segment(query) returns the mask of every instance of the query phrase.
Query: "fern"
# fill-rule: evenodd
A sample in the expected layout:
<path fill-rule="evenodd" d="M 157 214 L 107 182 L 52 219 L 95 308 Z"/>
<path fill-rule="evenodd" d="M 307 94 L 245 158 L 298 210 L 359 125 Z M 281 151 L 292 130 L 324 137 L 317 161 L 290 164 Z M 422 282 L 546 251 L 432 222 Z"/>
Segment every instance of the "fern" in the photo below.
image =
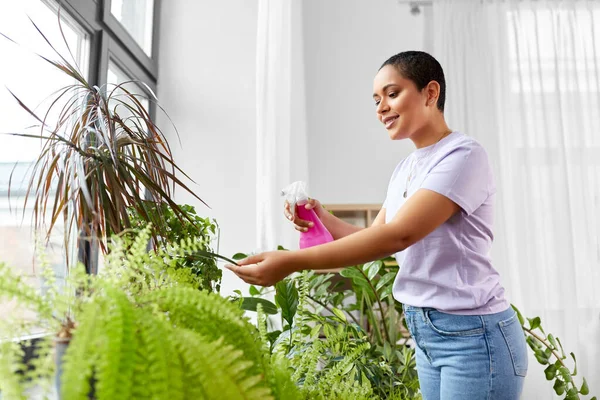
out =
<path fill-rule="evenodd" d="M 51 393 L 55 375 L 56 364 L 54 359 L 55 349 L 54 337 L 50 336 L 46 336 L 41 338 L 40 338 L 36 344 L 34 356 L 29 361 L 30 367 L 24 377 L 27 383 L 26 388 L 35 386 L 38 391 L 42 393 Z"/>
<path fill-rule="evenodd" d="M 138 351 L 135 356 L 137 370 L 133 378 L 134 394 L 132 398 L 181 400 L 185 399 L 184 392 L 183 365 L 176 347 L 172 341 L 164 339 L 174 334 L 173 328 L 167 322 L 144 309 L 136 309 L 136 320 L 138 344 Z"/>
<path fill-rule="evenodd" d="M 97 382 L 96 389 L 96 395 L 99 400 L 126 399 L 131 397 L 133 371 L 135 367 L 133 363 L 136 350 L 136 343 L 134 335 L 134 318 L 132 304 L 123 292 L 110 288 L 103 297 L 104 309 L 101 317 L 102 325 L 97 335 L 98 346 L 96 350 L 97 356 L 94 364 Z"/>
<path fill-rule="evenodd" d="M 193 391 L 186 398 L 202 399 L 255 400 L 263 400 L 273 399 L 269 389 L 264 387 L 263 377 L 251 373 L 251 362 L 244 360 L 243 352 L 225 343 L 222 338 L 214 342 L 211 342 L 194 332 L 186 329 L 177 329 L 176 342 L 184 362 L 186 381 L 197 383 L 189 388 Z"/>
<path fill-rule="evenodd" d="M 93 371 L 93 364 L 97 355 L 97 338 L 95 334 L 101 331 L 102 325 L 99 317 L 103 314 L 103 306 L 98 300 L 85 305 L 80 315 L 79 324 L 75 332 L 67 350 L 63 358 L 63 370 L 61 378 L 61 398 L 72 400 L 87 400 L 87 396 L 91 389 L 90 382 Z"/>
<path fill-rule="evenodd" d="M 27 307 L 40 314 L 40 318 L 52 319 L 52 307 L 45 301 L 43 297 L 39 295 L 35 288 L 23 281 L 23 277 L 16 274 L 14 269 L 12 269 L 2 262 L 0 262 L 0 300 L 17 300 L 19 305 Z"/>
<path fill-rule="evenodd" d="M 18 344 L 12 341 L 0 342 L 0 354 L 2 355 L 0 358 L 0 389 L 3 398 L 19 400 L 26 399 L 23 389 L 21 379 L 17 372 L 24 369 L 22 362 L 23 351 Z"/>
<path fill-rule="evenodd" d="M 253 363 L 252 370 L 254 374 L 263 374 L 265 370 L 265 359 L 257 329 L 246 320 L 241 310 L 237 307 L 218 295 L 189 288 L 166 288 L 166 289 L 149 293 L 142 301 L 155 303 L 161 311 L 168 313 L 171 322 L 175 325 L 190 329 L 203 335 L 210 340 L 215 340 L 223 336 L 226 343 L 243 350 L 245 358 Z"/>

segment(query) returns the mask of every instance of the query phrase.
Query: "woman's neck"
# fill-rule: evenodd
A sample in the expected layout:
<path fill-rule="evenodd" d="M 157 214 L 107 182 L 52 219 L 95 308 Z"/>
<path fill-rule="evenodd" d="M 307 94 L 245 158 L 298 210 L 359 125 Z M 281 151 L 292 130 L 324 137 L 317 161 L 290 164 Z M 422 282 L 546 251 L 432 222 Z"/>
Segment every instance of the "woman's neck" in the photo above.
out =
<path fill-rule="evenodd" d="M 410 138 L 413 142 L 417 149 L 433 145 L 451 133 L 453 132 L 448 126 L 444 120 L 442 120 L 423 127 L 422 129 L 414 133 Z"/>

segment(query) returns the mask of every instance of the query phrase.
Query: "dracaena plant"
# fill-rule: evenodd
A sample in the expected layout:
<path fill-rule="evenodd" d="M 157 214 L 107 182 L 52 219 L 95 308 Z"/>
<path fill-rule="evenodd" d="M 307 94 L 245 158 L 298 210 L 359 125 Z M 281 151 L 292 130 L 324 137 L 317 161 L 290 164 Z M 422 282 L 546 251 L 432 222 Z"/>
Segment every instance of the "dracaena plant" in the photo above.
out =
<path fill-rule="evenodd" d="M 106 238 L 132 227 L 128 209 L 134 209 L 138 217 L 153 226 L 153 238 L 160 237 L 164 226 L 162 213 L 148 212 L 146 199 L 167 204 L 177 218 L 186 219 L 188 215 L 171 198 L 174 188 L 180 187 L 202 202 L 175 173 L 190 179 L 175 163 L 167 140 L 142 103 L 145 99 L 149 102 L 156 102 L 156 97 L 144 82 L 130 81 L 115 85 L 94 86 L 88 82 L 75 62 L 71 62 L 60 53 L 32 21 L 35 28 L 54 52 L 56 60 L 37 54 L 52 66 L 70 77 L 73 82 L 50 96 L 49 106 L 42 112 L 36 112 L 11 91 L 12 96 L 36 121 L 37 130 L 10 134 L 41 140 L 41 150 L 31 169 L 25 197 L 25 206 L 30 205 L 33 210 L 33 224 L 35 229 L 43 229 L 47 239 L 58 222 L 64 224 L 64 238 L 66 246 L 73 232 L 79 232 L 83 238 L 97 238 L 102 252 L 107 252 Z M 147 88 L 152 98 L 128 90 L 132 83 Z M 6 39 L 13 40 L 0 33 Z"/>

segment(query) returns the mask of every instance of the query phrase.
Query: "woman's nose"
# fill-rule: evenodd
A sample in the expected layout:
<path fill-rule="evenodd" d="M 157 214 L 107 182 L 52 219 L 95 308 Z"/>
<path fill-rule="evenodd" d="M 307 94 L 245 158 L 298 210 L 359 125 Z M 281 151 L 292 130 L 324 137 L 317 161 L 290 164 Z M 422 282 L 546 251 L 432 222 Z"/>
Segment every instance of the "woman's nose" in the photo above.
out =
<path fill-rule="evenodd" d="M 382 100 L 381 100 L 379 104 L 378 103 L 377 108 L 376 110 L 378 114 L 382 114 L 389 110 L 389 107 L 388 107 L 386 102 Z"/>

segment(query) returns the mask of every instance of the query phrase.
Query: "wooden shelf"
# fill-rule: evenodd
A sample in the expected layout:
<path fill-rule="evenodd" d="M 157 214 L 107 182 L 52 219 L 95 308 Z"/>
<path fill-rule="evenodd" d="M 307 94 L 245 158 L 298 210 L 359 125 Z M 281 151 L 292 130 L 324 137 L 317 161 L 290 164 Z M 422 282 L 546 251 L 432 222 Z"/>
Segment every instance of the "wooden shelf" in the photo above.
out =
<path fill-rule="evenodd" d="M 335 216 L 352 224 L 363 227 L 370 227 L 382 206 L 381 204 L 323 204 L 323 207 L 328 211 L 332 212 Z"/>

